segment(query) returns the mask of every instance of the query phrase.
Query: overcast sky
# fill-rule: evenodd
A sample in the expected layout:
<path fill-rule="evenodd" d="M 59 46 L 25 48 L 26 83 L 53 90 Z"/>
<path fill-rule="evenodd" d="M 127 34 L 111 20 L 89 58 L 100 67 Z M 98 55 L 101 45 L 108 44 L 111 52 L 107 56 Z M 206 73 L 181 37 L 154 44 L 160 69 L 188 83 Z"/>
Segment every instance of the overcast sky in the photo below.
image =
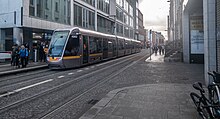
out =
<path fill-rule="evenodd" d="M 165 31 L 167 28 L 167 17 L 169 13 L 169 2 L 166 2 L 169 0 L 139 0 L 139 8 L 142 13 L 143 13 L 144 21 L 144 27 L 147 29 L 152 29 L 152 30 L 161 32 L 166 38 L 167 36 L 167 32 Z"/>

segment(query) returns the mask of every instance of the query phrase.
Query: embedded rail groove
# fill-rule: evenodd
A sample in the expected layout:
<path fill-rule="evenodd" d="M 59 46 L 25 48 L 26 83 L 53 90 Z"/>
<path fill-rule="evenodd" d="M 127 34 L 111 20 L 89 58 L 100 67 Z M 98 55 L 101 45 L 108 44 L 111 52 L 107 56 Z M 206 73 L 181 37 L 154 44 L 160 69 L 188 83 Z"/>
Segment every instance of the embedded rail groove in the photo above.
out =
<path fill-rule="evenodd" d="M 109 68 L 119 64 L 127 61 L 128 60 L 135 58 L 135 56 L 133 55 L 131 55 L 130 58 L 124 60 L 116 63 L 112 65 L 110 65 L 101 69 L 99 69 L 90 73 L 87 74 L 79 77 L 73 80 L 68 81 L 62 84 L 58 85 L 54 87 L 41 92 L 31 96 L 17 101 L 7 105 L 0 108 L 0 113 L 2 113 L 6 111 L 14 108 L 18 106 L 27 102 L 30 102 L 32 100 L 36 100 L 34 99 L 40 98 L 40 97 L 55 91 L 66 87 L 69 85 L 70 85 L 74 82 L 85 77 L 89 76 L 93 74 Z M 81 95 L 77 97 L 83 96 Z M 90 88 L 89 90 L 91 90 Z"/>
<path fill-rule="evenodd" d="M 148 57 L 150 56 L 145 56 L 141 58 L 136 61 L 134 61 L 130 64 L 126 65 L 126 66 L 115 73 L 112 74 L 102 80 L 101 80 L 97 83 L 95 83 L 87 89 L 82 93 L 74 98 L 71 99 L 63 104 L 59 106 L 53 110 L 49 112 L 48 112 L 39 118 L 42 119 L 46 119 L 51 115 L 54 113 L 55 113 L 66 106 L 67 106 L 71 103 L 76 102 L 79 98 L 88 93 L 97 87 L 106 82 L 111 80 L 111 79 L 127 69 L 139 61 L 147 57 Z M 135 56 L 134 58 L 136 58 Z M 133 59 L 132 57 L 131 59 Z"/>

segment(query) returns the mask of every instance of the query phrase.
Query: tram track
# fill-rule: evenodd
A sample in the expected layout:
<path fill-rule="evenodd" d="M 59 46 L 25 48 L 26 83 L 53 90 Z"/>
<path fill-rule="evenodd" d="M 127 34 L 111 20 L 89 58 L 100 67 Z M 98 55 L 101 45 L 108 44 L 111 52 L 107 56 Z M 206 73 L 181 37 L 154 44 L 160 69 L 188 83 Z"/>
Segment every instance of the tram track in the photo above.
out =
<path fill-rule="evenodd" d="M 41 97 L 47 94 L 49 94 L 53 92 L 57 92 L 57 90 L 60 90 L 73 84 L 74 82 L 84 78 L 92 75 L 99 72 L 117 65 L 127 61 L 134 58 L 135 57 L 131 57 L 127 59 L 116 63 L 112 65 L 102 68 L 87 74 L 79 77 L 73 80 L 68 81 L 62 84 L 58 85 L 54 87 L 41 92 L 29 97 L 25 98 L 21 100 L 19 100 L 15 102 L 9 104 L 0 108 L 0 113 L 2 113 L 9 110 L 19 106 L 20 105 L 25 104 L 23 103 L 29 102 L 33 100 Z"/>
<path fill-rule="evenodd" d="M 0 92 L 1 90 L 1 89 L 7 87 L 11 87 L 17 84 L 19 84 L 19 85 L 23 83 L 33 81 L 39 79 L 41 77 L 49 76 L 53 75 L 57 73 L 57 71 L 51 71 L 48 69 L 40 71 L 37 72 L 35 71 L 29 74 L 20 75 L 13 77 L 8 77 L 4 79 L 0 80 Z M 31 80 L 30 78 L 31 76 Z"/>
<path fill-rule="evenodd" d="M 34 82 L 39 80 L 40 81 L 43 79 L 41 78 L 45 78 L 53 76 L 62 74 L 67 72 L 71 72 L 73 70 L 79 70 L 85 67 L 83 67 L 75 69 L 67 70 L 60 72 L 60 70 L 56 71 L 48 69 L 42 71 L 36 72 L 36 71 L 26 74 L 22 74 L 17 76 L 7 77 L 5 79 L 1 79 L 0 82 L 0 95 L 2 91 L 3 92 L 8 92 L 8 90 L 14 90 L 12 89 L 8 89 L 11 87 L 15 88 L 16 87 L 22 87 L 24 85 L 29 83 L 30 84 Z M 116 61 L 125 59 L 129 57 L 132 57 L 132 55 L 128 55 L 130 56 L 127 56 L 112 60 L 107 61 L 109 62 L 103 62 L 95 65 L 98 66 L 101 66 L 112 62 L 116 62 Z M 94 65 L 96 64 L 92 64 Z M 31 80 L 30 78 L 31 76 Z"/>
<path fill-rule="evenodd" d="M 71 99 L 65 103 L 59 106 L 55 109 L 45 114 L 41 117 L 40 118 L 40 119 L 44 119 L 51 118 L 49 117 L 58 111 L 63 109 L 61 108 L 64 108 L 70 104 L 76 101 L 82 97 L 84 95 L 88 93 L 99 86 L 107 82 L 108 81 L 112 80 L 111 79 L 127 69 L 139 61 L 146 57 L 147 57 L 149 56 L 145 56 L 143 57 L 142 57 L 136 61 L 131 62 L 133 63 L 128 63 L 128 65 L 126 64 L 123 68 L 118 71 L 113 73 L 106 77 L 96 83 L 93 84 L 88 88 L 78 95 Z M 131 59 L 133 59 L 137 58 L 135 57 L 133 58 Z"/>

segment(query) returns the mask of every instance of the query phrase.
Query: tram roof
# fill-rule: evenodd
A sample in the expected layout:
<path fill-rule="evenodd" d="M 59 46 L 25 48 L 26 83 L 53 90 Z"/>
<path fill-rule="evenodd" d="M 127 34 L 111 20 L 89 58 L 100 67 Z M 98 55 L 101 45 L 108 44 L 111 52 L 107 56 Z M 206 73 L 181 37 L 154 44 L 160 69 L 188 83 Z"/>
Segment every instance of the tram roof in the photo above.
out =
<path fill-rule="evenodd" d="M 90 30 L 77 27 L 74 27 L 72 28 L 58 29 L 54 30 L 57 31 L 62 31 L 66 30 L 71 31 L 76 29 L 80 30 L 78 31 L 86 34 L 90 34 L 99 35 L 106 37 L 116 37 L 113 35 L 107 34 L 95 31 Z"/>
<path fill-rule="evenodd" d="M 90 30 L 77 27 L 71 27 L 71 28 L 57 29 L 54 31 L 63 31 L 68 30 L 66 31 L 71 31 L 75 29 L 78 29 L 80 33 L 81 32 L 88 34 L 92 34 L 99 35 L 106 37 L 116 37 L 122 39 L 128 40 L 129 41 L 136 42 L 140 43 L 140 41 L 128 38 L 119 36 L 112 35 L 99 32 Z"/>

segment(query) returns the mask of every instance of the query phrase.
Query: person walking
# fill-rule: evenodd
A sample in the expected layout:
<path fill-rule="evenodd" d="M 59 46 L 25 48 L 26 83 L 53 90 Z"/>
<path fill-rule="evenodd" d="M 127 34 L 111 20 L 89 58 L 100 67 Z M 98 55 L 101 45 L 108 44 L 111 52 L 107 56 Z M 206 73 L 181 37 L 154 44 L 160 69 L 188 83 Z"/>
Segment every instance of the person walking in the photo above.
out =
<path fill-rule="evenodd" d="M 19 55 L 20 51 L 19 53 L 20 48 L 21 47 L 17 45 L 15 52 L 15 66 L 18 68 L 20 68 L 20 53 Z"/>
<path fill-rule="evenodd" d="M 158 46 L 159 52 L 160 56 L 162 51 L 162 46 L 160 45 Z"/>
<path fill-rule="evenodd" d="M 21 62 L 22 68 L 25 68 L 26 66 L 26 62 L 25 61 L 27 53 L 27 51 L 24 45 L 22 45 L 20 51 L 19 51 Z"/>
<path fill-rule="evenodd" d="M 165 51 L 165 47 L 166 46 L 162 45 L 162 55 L 164 55 Z"/>
<path fill-rule="evenodd" d="M 16 64 L 16 55 L 18 52 L 17 53 L 18 49 L 17 50 L 18 46 L 19 45 L 15 44 L 12 46 L 12 53 L 11 57 L 12 55 L 11 60 L 11 66 L 15 66 Z"/>
<path fill-rule="evenodd" d="M 156 57 L 157 55 L 158 47 L 155 45 L 153 48 L 153 50 L 155 54 Z"/>

